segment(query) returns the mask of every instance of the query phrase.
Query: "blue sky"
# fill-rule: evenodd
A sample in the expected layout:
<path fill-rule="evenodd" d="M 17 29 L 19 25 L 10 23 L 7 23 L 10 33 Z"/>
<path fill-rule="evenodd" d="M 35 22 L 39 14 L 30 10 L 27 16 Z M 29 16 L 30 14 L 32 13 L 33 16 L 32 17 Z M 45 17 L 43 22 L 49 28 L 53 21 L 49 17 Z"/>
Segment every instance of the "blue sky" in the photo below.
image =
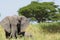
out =
<path fill-rule="evenodd" d="M 18 9 L 31 3 L 32 0 L 0 0 L 0 15 L 1 13 L 0 21 L 5 17 L 7 16 L 18 15 L 17 11 Z M 59 5 L 60 5 L 60 0 L 55 0 L 54 2 Z M 54 1 L 52 0 L 39 0 L 42 2 L 43 1 L 48 1 L 46 2 L 50 1 Z"/>

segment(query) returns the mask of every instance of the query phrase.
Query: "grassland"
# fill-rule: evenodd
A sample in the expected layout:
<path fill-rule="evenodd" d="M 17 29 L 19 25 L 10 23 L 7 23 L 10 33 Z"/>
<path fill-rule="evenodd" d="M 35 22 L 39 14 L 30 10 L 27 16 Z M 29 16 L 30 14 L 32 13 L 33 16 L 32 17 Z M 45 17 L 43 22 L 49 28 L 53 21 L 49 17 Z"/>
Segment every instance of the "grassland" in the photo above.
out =
<path fill-rule="evenodd" d="M 10 39 L 6 39 L 5 36 L 5 34 L 3 29 L 0 25 L 0 40 L 60 40 L 60 23 L 54 22 L 52 23 L 44 23 L 34 24 L 30 24 L 28 28 L 26 29 L 26 33 L 28 33 L 32 34 L 32 37 L 21 37 L 23 38 L 19 37 L 16 39 L 12 39 L 14 38 Z M 58 31 L 58 29 L 59 29 L 59 30 Z"/>

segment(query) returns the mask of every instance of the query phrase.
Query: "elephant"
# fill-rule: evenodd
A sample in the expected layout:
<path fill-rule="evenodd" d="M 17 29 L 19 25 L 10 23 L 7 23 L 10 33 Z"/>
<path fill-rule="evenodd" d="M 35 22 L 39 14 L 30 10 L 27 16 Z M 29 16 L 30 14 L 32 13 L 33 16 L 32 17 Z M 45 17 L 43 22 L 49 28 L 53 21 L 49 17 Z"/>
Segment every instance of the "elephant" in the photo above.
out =
<path fill-rule="evenodd" d="M 16 16 L 8 16 L 3 19 L 0 23 L 1 25 L 4 29 L 6 35 L 6 39 L 7 38 L 11 37 L 10 38 L 12 37 L 17 38 L 17 35 L 21 35 L 20 34 L 24 35 L 25 31 L 25 30 L 28 26 L 29 25 L 29 21 L 28 18 L 27 18 L 24 16 L 18 16 L 14 15 Z"/>

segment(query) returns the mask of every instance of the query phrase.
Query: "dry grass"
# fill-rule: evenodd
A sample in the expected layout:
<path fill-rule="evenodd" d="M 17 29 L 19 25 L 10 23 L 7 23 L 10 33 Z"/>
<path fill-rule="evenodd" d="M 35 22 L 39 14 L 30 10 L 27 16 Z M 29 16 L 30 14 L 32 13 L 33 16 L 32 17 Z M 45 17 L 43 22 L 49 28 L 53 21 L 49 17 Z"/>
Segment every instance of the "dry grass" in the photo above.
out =
<path fill-rule="evenodd" d="M 0 25 L 0 40 L 4 40 L 5 39 L 5 35 L 4 30 Z"/>
<path fill-rule="evenodd" d="M 42 29 L 39 29 L 39 25 L 38 24 L 36 25 L 28 25 L 30 26 L 26 29 L 26 33 L 28 33 L 32 34 L 32 37 L 24 37 L 20 38 L 20 37 L 16 39 L 10 39 L 11 40 L 60 40 L 60 33 L 46 33 L 42 32 Z M 3 29 L 0 25 L 0 40 L 9 40 L 9 39 L 5 39 L 5 34 Z"/>

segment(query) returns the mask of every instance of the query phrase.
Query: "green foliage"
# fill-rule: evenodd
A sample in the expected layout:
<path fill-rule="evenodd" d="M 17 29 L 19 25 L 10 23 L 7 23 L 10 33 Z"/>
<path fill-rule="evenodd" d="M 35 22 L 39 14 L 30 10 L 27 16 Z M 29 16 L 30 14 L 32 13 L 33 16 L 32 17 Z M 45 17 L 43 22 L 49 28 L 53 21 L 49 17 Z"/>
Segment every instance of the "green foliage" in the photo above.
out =
<path fill-rule="evenodd" d="M 38 22 L 42 21 L 42 22 L 47 20 L 51 20 L 55 17 L 57 20 L 57 15 L 56 17 L 53 15 L 56 15 L 56 12 L 60 12 L 59 11 L 55 9 L 58 9 L 58 5 L 54 5 L 54 2 L 42 2 L 44 3 L 34 2 L 35 1 L 31 2 L 32 3 L 24 7 L 19 9 L 18 12 L 19 15 L 23 15 L 29 18 L 35 18 Z M 59 15 L 59 17 L 60 17 L 60 16 Z"/>
<path fill-rule="evenodd" d="M 55 14 L 52 19 L 53 21 L 56 20 L 54 21 L 60 20 L 60 14 Z"/>
<path fill-rule="evenodd" d="M 44 29 L 43 30 L 43 31 L 48 32 L 55 33 L 60 32 L 60 22 L 54 22 L 50 23 L 40 23 L 40 28 Z"/>

